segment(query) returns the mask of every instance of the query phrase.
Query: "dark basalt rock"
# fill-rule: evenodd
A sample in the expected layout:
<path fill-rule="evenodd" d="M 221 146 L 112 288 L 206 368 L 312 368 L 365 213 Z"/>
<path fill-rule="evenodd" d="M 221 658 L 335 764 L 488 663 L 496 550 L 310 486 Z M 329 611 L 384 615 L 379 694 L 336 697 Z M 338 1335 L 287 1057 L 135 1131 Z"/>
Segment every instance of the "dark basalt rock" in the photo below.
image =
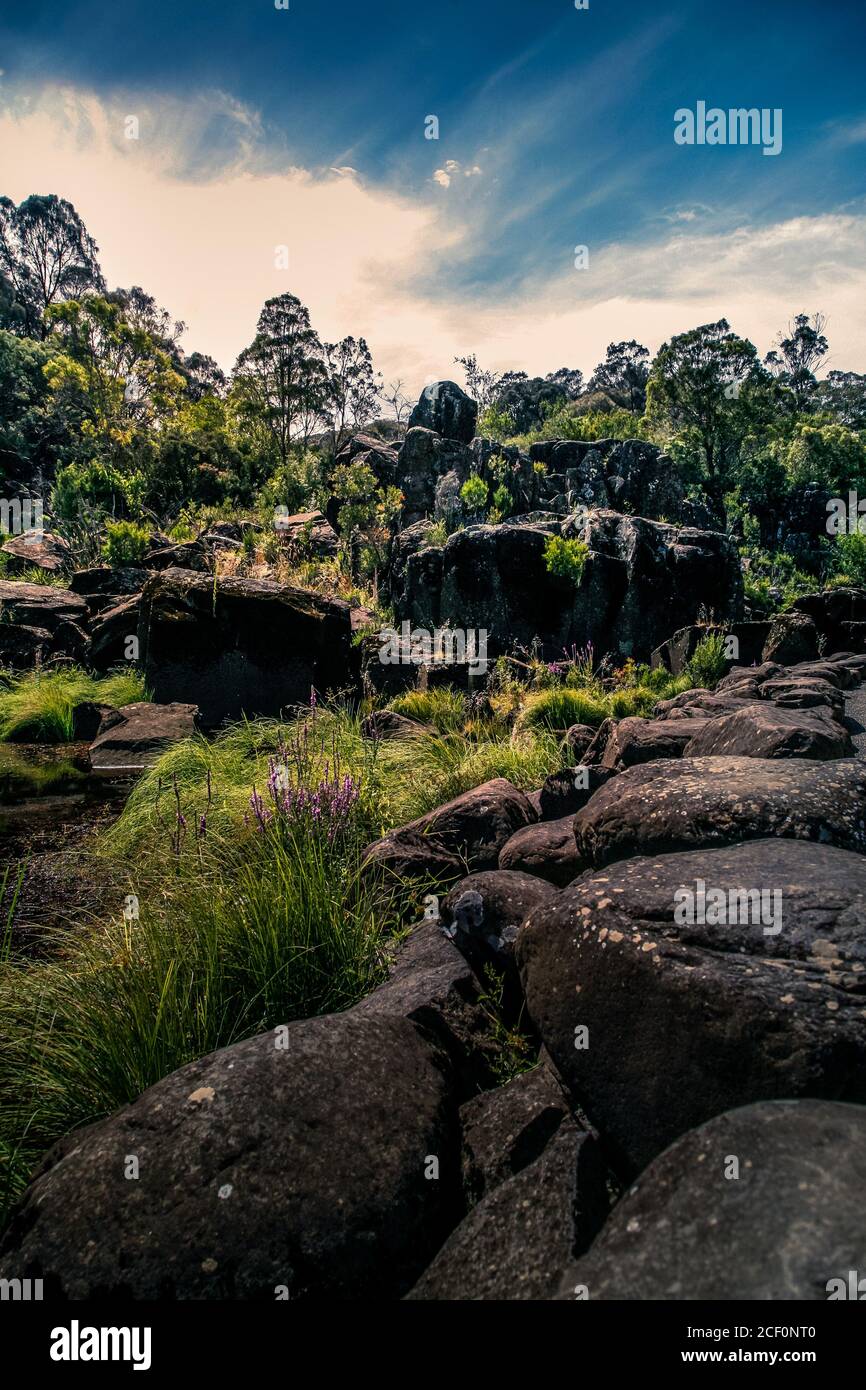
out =
<path fill-rule="evenodd" d="M 408 420 L 408 430 L 419 427 L 431 430 L 443 437 L 469 444 L 474 438 L 478 413 L 478 404 L 452 381 L 446 380 L 427 385 Z"/>
<path fill-rule="evenodd" d="M 866 1103 L 866 858 L 837 848 L 773 838 L 725 848 L 628 860 L 580 877 L 553 901 L 529 912 L 516 947 L 530 1016 L 562 1077 L 600 1131 L 619 1171 L 630 1177 L 684 1131 L 732 1107 L 771 1097 L 821 1096 Z M 587 1028 L 586 1046 L 576 1046 L 576 1027 Z M 701 884 L 706 894 L 706 912 L 701 912 Z"/>

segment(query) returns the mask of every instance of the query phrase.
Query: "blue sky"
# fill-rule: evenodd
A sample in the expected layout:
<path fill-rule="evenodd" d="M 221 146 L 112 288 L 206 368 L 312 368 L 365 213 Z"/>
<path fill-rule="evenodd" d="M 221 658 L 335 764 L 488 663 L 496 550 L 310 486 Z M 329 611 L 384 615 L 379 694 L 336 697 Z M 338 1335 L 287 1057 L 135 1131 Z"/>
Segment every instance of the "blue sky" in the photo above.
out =
<path fill-rule="evenodd" d="M 352 331 L 379 340 L 387 371 L 415 379 L 445 373 L 451 348 L 534 370 L 583 365 L 613 336 L 641 336 L 653 349 L 669 333 L 741 309 L 761 350 L 792 313 L 824 308 L 845 366 L 866 367 L 862 329 L 851 321 L 852 296 L 862 288 L 866 102 L 862 73 L 866 20 L 862 3 L 595 0 L 582 12 L 569 0 L 330 0 L 292 0 L 286 12 L 262 0 L 50 4 L 35 0 L 0 16 L 0 112 L 5 114 L 0 176 L 11 196 L 55 190 L 75 202 L 100 244 L 109 269 L 184 300 L 167 306 L 189 322 L 198 346 L 227 360 L 250 338 L 261 292 L 302 291 L 327 334 Z M 176 217 L 198 187 L 203 208 L 224 188 L 226 221 L 237 224 L 248 196 L 250 231 L 269 228 L 272 207 L 283 205 L 290 230 L 272 236 L 297 249 L 292 284 L 265 277 L 253 242 L 239 234 L 230 239 L 242 261 L 224 272 L 233 281 L 249 261 L 249 302 L 232 291 L 213 345 L 200 338 L 215 329 Z M 702 100 L 719 107 L 781 108 L 784 147 L 776 158 L 755 147 L 681 147 L 673 141 L 674 111 Z M 129 228 L 143 217 L 129 192 L 125 235 L 113 160 L 136 158 L 141 198 L 164 207 L 160 235 L 139 246 Z M 325 233 L 318 265 L 310 222 L 339 223 L 342 196 L 345 246 Z M 118 143 L 118 120 L 132 110 L 142 118 L 136 150 Z M 589 271 L 574 271 L 574 245 L 590 247 Z M 22 187 L 29 176 L 65 180 L 65 187 Z M 424 140 L 425 116 L 439 117 L 439 140 Z M 383 303 L 401 326 L 398 334 L 384 329 Z M 202 274 L 213 275 L 213 260 L 202 252 Z M 282 179 L 285 196 L 264 197 Z"/>

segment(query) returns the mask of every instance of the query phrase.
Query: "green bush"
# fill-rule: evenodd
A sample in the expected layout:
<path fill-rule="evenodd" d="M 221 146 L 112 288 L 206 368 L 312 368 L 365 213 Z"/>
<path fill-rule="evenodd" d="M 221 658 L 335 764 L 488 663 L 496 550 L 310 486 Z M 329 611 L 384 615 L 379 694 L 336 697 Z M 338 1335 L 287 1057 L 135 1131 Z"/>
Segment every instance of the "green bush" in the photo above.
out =
<path fill-rule="evenodd" d="M 866 535 L 857 531 L 849 534 L 840 534 L 836 541 L 836 561 L 839 568 L 836 580 L 846 580 L 854 585 L 866 586 Z"/>
<path fill-rule="evenodd" d="M 460 492 L 461 499 L 470 512 L 478 512 L 485 506 L 488 496 L 488 486 L 480 476 L 473 474 L 463 485 Z"/>
<path fill-rule="evenodd" d="M 687 673 L 694 687 L 713 689 L 726 673 L 728 662 L 725 652 L 726 640 L 725 634 L 720 632 L 709 634 L 700 641 L 687 666 Z"/>
<path fill-rule="evenodd" d="M 555 575 L 569 580 L 579 588 L 590 547 L 583 541 L 576 539 L 566 539 L 560 536 L 550 536 L 545 543 L 544 557 L 547 571 Z"/>
<path fill-rule="evenodd" d="M 104 558 L 111 566 L 125 566 L 139 564 L 150 547 L 150 533 L 148 528 L 131 521 L 119 521 L 106 523 L 102 552 Z"/>

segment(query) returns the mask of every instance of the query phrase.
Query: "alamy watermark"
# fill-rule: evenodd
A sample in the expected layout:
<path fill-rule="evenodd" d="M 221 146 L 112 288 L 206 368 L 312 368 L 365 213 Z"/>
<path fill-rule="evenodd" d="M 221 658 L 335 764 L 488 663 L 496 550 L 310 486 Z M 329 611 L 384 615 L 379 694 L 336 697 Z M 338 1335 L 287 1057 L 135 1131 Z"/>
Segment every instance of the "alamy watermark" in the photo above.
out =
<path fill-rule="evenodd" d="M 403 621 L 399 632 L 392 628 L 383 628 L 379 634 L 379 661 L 384 665 L 423 665 L 429 667 L 445 664 L 466 664 L 471 674 L 484 674 L 488 665 L 487 643 L 488 635 L 487 629 L 436 628 L 432 629 L 412 628 L 408 621 Z"/>
<path fill-rule="evenodd" d="M 857 490 L 849 490 L 847 502 L 842 498 L 830 498 L 826 504 L 827 517 L 826 528 L 828 535 L 853 534 L 866 534 L 866 499 L 859 500 Z"/>
<path fill-rule="evenodd" d="M 699 100 L 694 111 L 690 108 L 678 108 L 674 114 L 674 142 L 681 145 L 763 145 L 762 153 L 766 156 L 777 156 L 782 151 L 782 121 L 783 113 L 781 108 L 733 108 L 726 110 L 714 107 L 708 109 L 705 101 Z"/>
<path fill-rule="evenodd" d="M 684 886 L 674 892 L 674 921 L 679 925 L 707 924 L 712 925 L 762 925 L 764 936 L 776 936 L 782 931 L 782 890 L 733 888 L 727 889 L 708 887 L 703 879 L 697 879 L 694 888 Z"/>
<path fill-rule="evenodd" d="M 42 499 L 24 498 L 0 498 L 0 531 L 6 534 L 21 535 L 33 543 L 41 542 L 44 534 Z"/>

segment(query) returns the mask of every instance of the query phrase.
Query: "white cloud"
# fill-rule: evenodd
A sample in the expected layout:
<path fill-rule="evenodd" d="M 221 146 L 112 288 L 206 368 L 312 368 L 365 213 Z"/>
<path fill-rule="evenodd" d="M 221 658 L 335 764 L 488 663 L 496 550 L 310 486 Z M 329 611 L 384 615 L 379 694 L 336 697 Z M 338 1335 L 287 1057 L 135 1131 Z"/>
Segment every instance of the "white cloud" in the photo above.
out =
<path fill-rule="evenodd" d="M 794 218 L 765 227 L 710 233 L 711 217 L 681 218 L 659 237 L 658 221 L 643 243 L 591 247 L 590 270 L 575 271 L 570 244 L 552 264 L 535 268 L 531 283 L 515 266 L 514 289 L 474 296 L 458 293 L 448 265 L 484 259 L 484 236 L 448 200 L 419 195 L 414 201 L 370 185 L 348 164 L 315 172 L 294 167 L 266 149 L 256 116 L 224 97 L 196 97 L 185 103 L 120 101 L 110 107 L 85 94 L 58 93 L 0 112 L 0 189 L 17 201 L 34 192 L 55 192 L 72 200 L 99 244 L 106 277 L 112 285 L 141 284 L 189 327 L 186 346 L 213 354 L 227 369 L 251 338 L 264 299 L 290 289 L 308 305 L 314 325 L 325 339 L 364 335 L 385 378 L 401 377 L 414 392 L 427 380 L 454 374 L 453 356 L 475 350 L 485 366 L 546 372 L 567 364 L 590 372 L 610 341 L 635 337 L 654 351 L 669 335 L 724 316 L 763 351 L 795 311 L 827 313 L 834 366 L 866 371 L 866 343 L 855 307 L 866 299 L 866 216 L 852 214 Z M 217 111 L 229 165 L 211 177 L 206 129 Z M 124 140 L 123 117 L 133 111 L 141 116 L 141 140 Z M 449 165 L 475 176 L 480 168 L 449 160 L 435 175 L 451 181 Z M 274 247 L 289 246 L 289 272 L 274 268 Z"/>

